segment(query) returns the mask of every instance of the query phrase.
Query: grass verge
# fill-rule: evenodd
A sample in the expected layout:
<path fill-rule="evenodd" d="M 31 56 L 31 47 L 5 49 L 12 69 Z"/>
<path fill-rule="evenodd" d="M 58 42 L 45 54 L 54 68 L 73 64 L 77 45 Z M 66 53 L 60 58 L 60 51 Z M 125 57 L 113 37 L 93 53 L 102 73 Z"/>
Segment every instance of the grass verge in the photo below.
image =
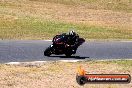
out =
<path fill-rule="evenodd" d="M 132 14 L 126 11 L 130 9 L 131 5 L 131 0 L 112 0 L 111 2 L 108 0 L 100 0 L 102 1 L 96 0 L 45 0 L 26 0 L 18 1 L 20 0 L 15 0 L 9 1 L 11 0 L 7 0 L 5 1 L 0 1 L 0 39 L 50 39 L 55 35 L 59 33 L 66 32 L 68 31 L 68 29 L 72 28 L 76 29 L 79 34 L 83 37 L 87 39 L 132 39 L 131 20 Z M 118 11 L 113 11 L 109 9 L 104 7 L 107 10 L 101 9 L 100 10 L 100 6 L 104 6 L 101 4 L 103 4 L 107 6 L 106 2 L 114 3 L 113 8 L 117 8 L 114 6 L 118 7 L 117 2 L 119 5 L 120 8 L 121 6 L 121 12 L 116 9 L 114 9 Z M 86 7 L 90 5 L 97 5 L 96 8 L 88 8 Z M 123 8 L 124 10 L 123 12 L 122 10 Z M 83 5 L 86 4 L 88 5 Z M 124 5 L 125 7 L 122 6 Z"/>
<path fill-rule="evenodd" d="M 79 86 L 76 82 L 75 77 L 76 77 L 77 67 L 81 65 L 87 72 L 87 73 L 102 74 L 124 74 L 124 73 L 132 75 L 132 61 L 130 60 L 115 60 L 111 61 L 98 61 L 74 62 L 76 63 L 68 62 L 56 62 L 46 63 L 39 65 L 34 65 L 32 66 L 28 64 L 12 65 L 7 65 L 1 64 L 0 67 L 0 80 L 1 88 L 26 88 L 30 87 L 34 88 L 38 87 L 49 88 L 130 88 L 132 87 L 132 83 L 128 84 L 87 84 L 83 86 Z"/>
<path fill-rule="evenodd" d="M 84 37 L 86 39 L 132 39 L 132 30 L 123 30 L 115 28 L 109 27 L 92 26 L 84 24 L 66 23 L 67 22 L 53 21 L 49 21 L 31 18 L 26 18 L 24 19 L 18 19 L 10 21 L 1 20 L 0 27 L 0 38 L 3 39 L 51 39 L 54 35 L 69 31 L 69 29 L 75 29 L 81 37 Z"/>
<path fill-rule="evenodd" d="M 39 1 L 44 2 L 57 3 L 67 5 L 78 6 L 79 4 L 79 6 L 84 5 L 88 8 L 86 9 L 104 9 L 109 10 L 120 11 L 124 11 L 131 12 L 132 10 L 131 6 L 132 4 L 132 0 L 29 0 L 32 1 Z"/>

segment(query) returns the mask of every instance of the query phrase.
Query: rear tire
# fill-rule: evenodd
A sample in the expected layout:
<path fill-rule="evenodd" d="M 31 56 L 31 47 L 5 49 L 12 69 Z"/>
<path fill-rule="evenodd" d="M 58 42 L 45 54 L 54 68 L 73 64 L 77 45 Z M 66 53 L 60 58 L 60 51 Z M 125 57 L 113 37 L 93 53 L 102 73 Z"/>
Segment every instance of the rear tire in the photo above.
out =
<path fill-rule="evenodd" d="M 71 57 L 71 56 L 73 53 L 71 47 L 67 47 L 69 48 L 66 48 L 66 52 L 65 53 L 66 57 Z"/>
<path fill-rule="evenodd" d="M 71 55 L 73 54 L 69 53 L 64 54 L 67 56 L 65 57 L 71 57 Z"/>
<path fill-rule="evenodd" d="M 45 57 L 46 56 L 50 56 L 52 54 L 51 49 L 49 46 L 44 52 Z"/>

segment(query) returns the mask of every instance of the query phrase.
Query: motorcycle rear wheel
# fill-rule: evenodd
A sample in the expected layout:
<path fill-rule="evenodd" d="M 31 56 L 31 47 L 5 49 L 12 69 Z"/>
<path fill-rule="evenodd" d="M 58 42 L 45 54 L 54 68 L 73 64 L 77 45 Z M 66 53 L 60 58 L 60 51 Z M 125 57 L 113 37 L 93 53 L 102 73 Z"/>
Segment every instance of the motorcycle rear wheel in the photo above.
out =
<path fill-rule="evenodd" d="M 66 57 L 71 57 L 72 54 L 70 53 L 65 53 Z"/>

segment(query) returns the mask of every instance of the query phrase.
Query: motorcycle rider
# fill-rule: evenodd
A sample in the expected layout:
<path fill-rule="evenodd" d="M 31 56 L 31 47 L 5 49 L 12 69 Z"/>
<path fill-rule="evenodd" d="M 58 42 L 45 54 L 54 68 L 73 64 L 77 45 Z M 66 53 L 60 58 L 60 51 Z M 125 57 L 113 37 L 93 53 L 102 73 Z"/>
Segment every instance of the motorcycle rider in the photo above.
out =
<path fill-rule="evenodd" d="M 78 47 L 78 43 L 79 35 L 73 30 L 69 31 L 69 33 L 67 35 L 67 37 L 66 46 L 71 47 L 72 47 L 75 52 L 76 52 L 76 51 Z"/>
<path fill-rule="evenodd" d="M 73 49 L 74 52 L 75 50 L 75 54 L 78 47 L 78 43 L 79 35 L 73 30 L 72 30 L 67 33 L 64 33 L 60 34 L 66 36 L 62 38 L 65 40 L 64 43 L 65 47 L 64 45 L 65 48 L 69 48 Z M 56 45 L 55 43 L 54 47 Z M 62 47 L 64 46 L 60 46 Z M 53 38 L 53 40 L 54 40 L 54 39 Z"/>
<path fill-rule="evenodd" d="M 78 47 L 84 42 L 86 41 L 84 39 L 79 37 L 79 36 L 76 32 L 72 31 L 69 31 L 69 33 L 64 33 L 54 36 L 53 41 L 52 39 L 53 44 L 52 44 L 47 48 L 46 49 L 44 52 L 45 57 L 46 56 L 50 56 L 52 54 L 57 54 L 55 55 L 64 54 L 69 57 L 70 56 L 73 54 L 75 54 Z"/>

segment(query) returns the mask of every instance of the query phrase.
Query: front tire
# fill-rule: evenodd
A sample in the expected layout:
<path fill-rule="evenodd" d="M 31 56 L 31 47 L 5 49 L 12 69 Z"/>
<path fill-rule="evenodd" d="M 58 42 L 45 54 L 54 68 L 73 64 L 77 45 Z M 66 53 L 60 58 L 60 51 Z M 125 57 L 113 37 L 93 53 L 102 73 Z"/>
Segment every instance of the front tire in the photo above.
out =
<path fill-rule="evenodd" d="M 51 49 L 49 46 L 44 52 L 45 57 L 46 56 L 50 56 L 52 54 Z"/>

